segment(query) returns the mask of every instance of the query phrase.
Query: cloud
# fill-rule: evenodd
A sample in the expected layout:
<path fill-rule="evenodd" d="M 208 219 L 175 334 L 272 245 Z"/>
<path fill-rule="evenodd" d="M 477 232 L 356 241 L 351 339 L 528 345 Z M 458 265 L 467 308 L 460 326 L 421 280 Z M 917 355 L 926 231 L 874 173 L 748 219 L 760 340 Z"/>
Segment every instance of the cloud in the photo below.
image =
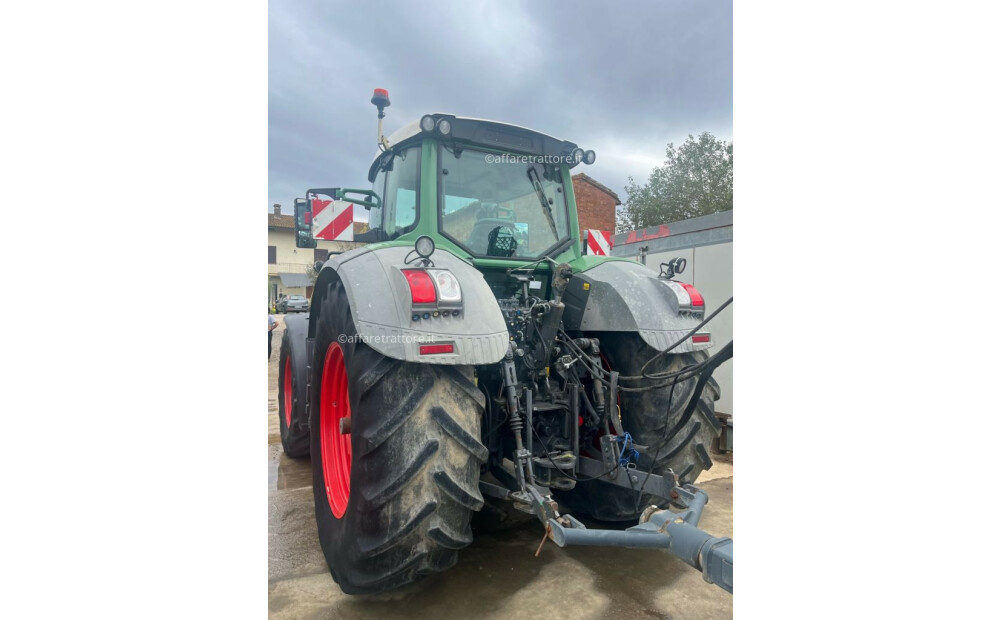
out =
<path fill-rule="evenodd" d="M 732 139 L 732 5 L 728 3 L 632 2 L 627 12 L 614 3 L 580 1 L 572 4 L 467 2 L 425 4 L 404 2 L 354 4 L 318 1 L 269 3 L 269 204 L 289 205 L 308 188 L 336 186 L 365 187 L 376 140 L 376 112 L 369 102 L 374 87 L 388 88 L 392 102 L 384 122 L 387 134 L 427 112 L 446 112 L 524 125 L 597 151 L 597 164 L 581 169 L 623 196 L 628 175 L 641 182 L 662 161 L 666 144 L 708 130 L 725 139 Z"/>

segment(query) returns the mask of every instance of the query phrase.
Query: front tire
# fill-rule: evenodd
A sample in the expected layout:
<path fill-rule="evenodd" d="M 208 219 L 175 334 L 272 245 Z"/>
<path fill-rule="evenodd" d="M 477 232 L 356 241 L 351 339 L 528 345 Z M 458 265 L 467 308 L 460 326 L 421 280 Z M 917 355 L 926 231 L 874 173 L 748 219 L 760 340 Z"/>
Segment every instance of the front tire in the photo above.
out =
<path fill-rule="evenodd" d="M 306 372 L 307 363 L 306 344 L 303 337 L 300 341 L 293 341 L 292 331 L 286 319 L 286 328 L 281 339 L 279 358 L 278 399 L 279 409 L 278 413 L 281 442 L 285 453 L 290 457 L 297 458 L 308 456 L 310 452 L 310 433 L 305 411 L 307 401 Z"/>
<path fill-rule="evenodd" d="M 409 584 L 428 574 L 450 568 L 457 560 L 457 551 L 471 543 L 470 517 L 484 505 L 478 486 L 480 465 L 486 461 L 487 449 L 478 441 L 485 398 L 472 379 L 472 368 L 409 363 L 385 357 L 359 340 L 341 283 L 335 283 L 322 299 L 317 323 L 311 401 L 311 426 L 314 499 L 320 544 L 334 579 L 347 594 L 380 592 Z M 340 419 L 350 417 L 350 435 L 340 433 Z"/>
<path fill-rule="evenodd" d="M 642 392 L 620 392 L 622 428 L 632 435 L 636 443 L 648 446 L 647 459 L 656 459 L 650 469 L 654 473 L 662 475 L 672 470 L 680 485 L 693 482 L 701 472 L 713 466 L 708 448 L 721 431 L 721 425 L 714 414 L 714 404 L 720 395 L 719 385 L 713 378 L 707 381 L 692 415 L 684 420 L 682 416 L 692 397 L 697 381 L 696 377 L 677 383 L 672 394 L 670 386 Z M 560 493 L 559 500 L 572 510 L 606 521 L 632 521 L 637 519 L 648 504 L 666 505 L 667 499 L 644 493 L 636 502 L 638 489 L 632 490 L 597 481 L 579 482 L 572 491 Z M 639 375 L 644 364 L 659 352 L 634 333 L 607 333 L 600 336 L 601 348 L 611 367 L 626 376 Z M 703 351 L 665 356 L 652 363 L 646 372 L 676 371 L 704 360 L 709 356 Z M 635 382 L 622 382 L 629 387 L 641 387 Z"/>

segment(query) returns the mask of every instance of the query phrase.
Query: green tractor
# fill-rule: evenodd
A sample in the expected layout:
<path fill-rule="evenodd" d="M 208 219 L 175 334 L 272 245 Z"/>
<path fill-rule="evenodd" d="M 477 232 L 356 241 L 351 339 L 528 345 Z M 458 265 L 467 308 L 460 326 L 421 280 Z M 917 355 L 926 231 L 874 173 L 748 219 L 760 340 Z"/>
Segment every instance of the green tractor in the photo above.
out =
<path fill-rule="evenodd" d="M 683 264 L 666 264 L 658 275 L 630 259 L 582 254 L 571 168 L 595 162 L 594 152 L 523 127 L 445 114 L 428 114 L 385 139 L 381 127 L 389 93 L 377 89 L 372 100 L 379 112 L 378 152 L 368 174 L 373 189 L 315 188 L 296 202 L 297 245 L 314 248 L 314 205 L 345 204 L 368 209 L 369 232 L 354 238 L 369 245 L 340 254 L 319 265 L 309 317 L 289 317 L 280 350 L 279 411 L 282 444 L 288 457 L 311 456 L 319 540 L 334 579 L 347 594 L 370 593 L 396 588 L 455 565 L 458 552 L 473 541 L 472 516 L 485 508 L 513 508 L 537 517 L 556 544 L 666 548 L 702 572 L 706 579 L 732 592 L 732 539 L 712 537 L 696 527 L 707 497 L 691 483 L 713 463 L 708 448 L 722 430 L 713 410 L 720 390 L 710 373 L 732 354 L 732 342 L 711 356 L 712 340 L 703 298 L 693 286 L 673 279 Z M 623 523 L 625 529 L 590 529 L 573 515 Z"/>

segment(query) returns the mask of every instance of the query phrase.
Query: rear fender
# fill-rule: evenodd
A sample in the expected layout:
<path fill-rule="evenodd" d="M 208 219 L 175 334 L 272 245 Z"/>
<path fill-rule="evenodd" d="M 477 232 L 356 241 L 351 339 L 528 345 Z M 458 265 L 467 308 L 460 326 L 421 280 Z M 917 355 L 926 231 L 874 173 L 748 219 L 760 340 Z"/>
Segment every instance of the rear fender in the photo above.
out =
<path fill-rule="evenodd" d="M 568 284 L 563 300 L 566 306 L 563 318 L 567 330 L 594 332 L 638 332 L 641 338 L 652 347 L 661 351 L 674 344 L 703 320 L 703 316 L 681 310 L 676 297 L 669 287 L 653 272 L 640 264 L 629 261 L 608 261 L 573 276 Z M 712 346 L 711 342 L 695 343 L 688 339 L 671 351 L 681 353 L 706 349 Z M 710 334 L 707 324 L 697 334 Z"/>
<path fill-rule="evenodd" d="M 475 365 L 497 363 L 507 353 L 509 338 L 505 322 L 495 297 L 481 274 L 468 263 L 442 248 L 438 248 L 431 258 L 436 268 L 451 270 L 460 283 L 463 303 L 459 317 L 431 316 L 414 321 L 409 287 L 400 269 L 420 266 L 417 262 L 408 265 L 404 262 L 408 254 L 416 258 L 411 245 L 375 249 L 359 248 L 337 256 L 324 265 L 317 280 L 310 318 L 310 337 L 314 336 L 318 313 L 329 284 L 341 282 L 346 293 L 359 339 L 383 355 L 405 361 L 440 364 Z M 450 343 L 454 345 L 454 353 L 421 355 L 419 351 L 421 344 Z"/>

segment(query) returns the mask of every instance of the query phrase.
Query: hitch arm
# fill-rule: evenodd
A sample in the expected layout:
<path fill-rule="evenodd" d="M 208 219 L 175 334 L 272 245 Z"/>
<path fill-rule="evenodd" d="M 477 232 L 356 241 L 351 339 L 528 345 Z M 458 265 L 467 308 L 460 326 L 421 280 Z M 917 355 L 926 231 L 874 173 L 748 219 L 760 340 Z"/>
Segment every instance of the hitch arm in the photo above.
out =
<path fill-rule="evenodd" d="M 678 513 L 669 510 L 652 507 L 643 513 L 639 524 L 623 531 L 617 530 L 590 529 L 568 514 L 548 521 L 551 528 L 550 536 L 557 545 L 612 546 L 632 548 L 663 548 L 702 573 L 705 581 L 716 584 L 729 593 L 733 593 L 733 539 L 714 537 L 697 527 L 702 510 L 708 499 L 703 491 L 687 484 L 683 490 L 690 499 L 688 508 Z"/>

